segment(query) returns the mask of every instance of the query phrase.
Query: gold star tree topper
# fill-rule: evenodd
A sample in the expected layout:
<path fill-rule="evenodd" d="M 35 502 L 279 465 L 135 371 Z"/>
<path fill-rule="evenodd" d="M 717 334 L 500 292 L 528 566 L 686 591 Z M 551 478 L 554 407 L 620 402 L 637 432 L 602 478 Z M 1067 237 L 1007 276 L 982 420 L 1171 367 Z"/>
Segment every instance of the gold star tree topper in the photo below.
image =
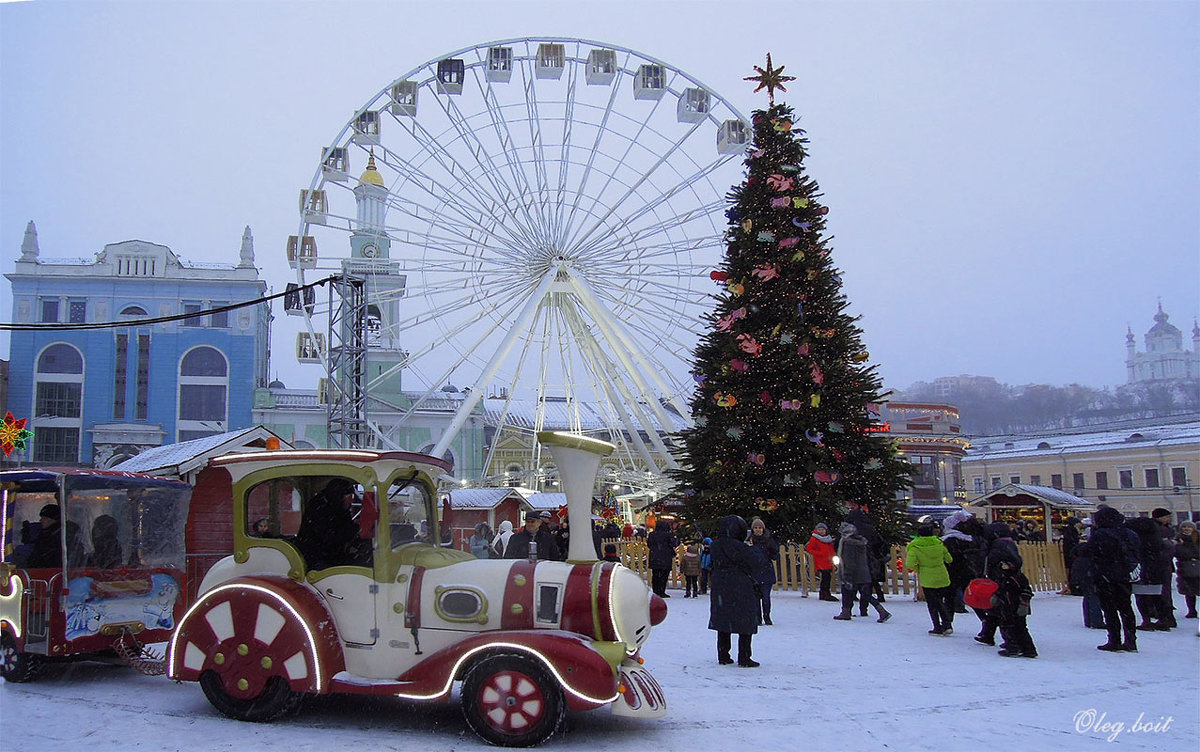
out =
<path fill-rule="evenodd" d="M 774 89 L 787 92 L 784 82 L 794 81 L 797 77 L 781 75 L 786 66 L 772 67 L 771 53 L 767 53 L 767 64 L 765 69 L 758 66 L 753 66 L 759 75 L 744 78 L 743 80 L 759 82 L 758 86 L 753 93 L 757 93 L 766 87 L 768 93 L 770 106 L 774 106 Z"/>

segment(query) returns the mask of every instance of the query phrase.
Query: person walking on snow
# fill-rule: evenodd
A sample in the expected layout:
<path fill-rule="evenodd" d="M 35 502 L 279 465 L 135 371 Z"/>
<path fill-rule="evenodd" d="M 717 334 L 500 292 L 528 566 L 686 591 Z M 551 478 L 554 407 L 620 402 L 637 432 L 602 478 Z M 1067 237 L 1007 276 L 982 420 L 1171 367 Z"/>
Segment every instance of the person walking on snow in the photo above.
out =
<path fill-rule="evenodd" d="M 928 634 L 943 636 L 952 634 L 953 609 L 950 604 L 951 592 L 951 579 L 946 565 L 952 562 L 952 556 L 943 543 L 935 536 L 936 528 L 930 522 L 918 526 L 917 535 L 907 546 L 905 565 L 908 570 L 917 572 L 920 585 L 924 592 L 928 610 L 933 626 Z"/>

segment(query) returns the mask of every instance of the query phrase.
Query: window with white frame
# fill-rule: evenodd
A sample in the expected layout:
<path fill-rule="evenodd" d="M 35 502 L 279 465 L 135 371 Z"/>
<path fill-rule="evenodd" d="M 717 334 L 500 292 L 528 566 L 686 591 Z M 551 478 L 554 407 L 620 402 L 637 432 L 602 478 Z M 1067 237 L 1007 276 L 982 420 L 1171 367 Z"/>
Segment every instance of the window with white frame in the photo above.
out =
<path fill-rule="evenodd" d="M 75 463 L 79 461 L 79 447 L 82 423 L 82 395 L 84 375 L 84 360 L 80 351 L 67 343 L 55 343 L 44 349 L 37 359 L 34 377 L 35 385 L 35 399 L 33 425 L 33 461 L 41 463 Z"/>
<path fill-rule="evenodd" d="M 202 346 L 188 351 L 180 361 L 178 395 L 178 441 L 185 441 L 221 433 L 226 430 L 228 402 L 228 364 L 224 355 L 214 347 Z"/>

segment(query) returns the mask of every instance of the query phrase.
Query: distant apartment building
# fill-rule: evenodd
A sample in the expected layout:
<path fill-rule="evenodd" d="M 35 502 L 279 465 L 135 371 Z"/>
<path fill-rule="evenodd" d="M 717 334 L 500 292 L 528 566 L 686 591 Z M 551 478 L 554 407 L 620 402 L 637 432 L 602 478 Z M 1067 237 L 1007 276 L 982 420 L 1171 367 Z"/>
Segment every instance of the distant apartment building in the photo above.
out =
<path fill-rule="evenodd" d="M 263 298 L 266 288 L 254 264 L 253 241 L 248 226 L 243 236 L 238 264 L 185 261 L 164 245 L 137 240 L 108 244 L 92 258 L 43 258 L 33 221 L 29 223 L 13 273 L 4 275 L 11 281 L 13 301 L 12 322 L 22 327 L 11 333 L 9 389 L 5 406 L 17 417 L 29 417 L 33 437 L 21 462 L 43 464 L 111 466 L 148 448 L 249 427 L 254 386 L 266 386 L 270 314 L 267 304 L 228 309 L 231 304 Z"/>
<path fill-rule="evenodd" d="M 962 463 L 969 496 L 973 498 L 1011 483 L 1057 488 L 1090 501 L 1111 506 L 1128 516 L 1146 516 L 1157 506 L 1171 510 L 1178 520 L 1200 520 L 1200 500 L 1196 480 L 1200 473 L 1200 420 L 1170 424 L 1162 423 L 1057 435 L 980 437 L 974 440 Z"/>

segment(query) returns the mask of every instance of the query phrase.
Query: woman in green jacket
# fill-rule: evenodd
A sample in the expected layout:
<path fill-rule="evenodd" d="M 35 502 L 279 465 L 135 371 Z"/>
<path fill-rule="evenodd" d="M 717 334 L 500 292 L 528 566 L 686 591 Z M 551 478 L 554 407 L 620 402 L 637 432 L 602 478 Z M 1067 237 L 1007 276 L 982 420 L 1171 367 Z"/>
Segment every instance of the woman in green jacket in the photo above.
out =
<path fill-rule="evenodd" d="M 908 570 L 917 572 L 920 585 L 923 589 L 928 611 L 934 627 L 928 632 L 932 635 L 947 636 L 953 633 L 952 626 L 953 617 L 951 580 L 946 565 L 952 561 L 952 556 L 936 534 L 936 529 L 932 524 L 924 523 L 918 527 L 917 536 L 907 546 L 905 565 Z"/>

